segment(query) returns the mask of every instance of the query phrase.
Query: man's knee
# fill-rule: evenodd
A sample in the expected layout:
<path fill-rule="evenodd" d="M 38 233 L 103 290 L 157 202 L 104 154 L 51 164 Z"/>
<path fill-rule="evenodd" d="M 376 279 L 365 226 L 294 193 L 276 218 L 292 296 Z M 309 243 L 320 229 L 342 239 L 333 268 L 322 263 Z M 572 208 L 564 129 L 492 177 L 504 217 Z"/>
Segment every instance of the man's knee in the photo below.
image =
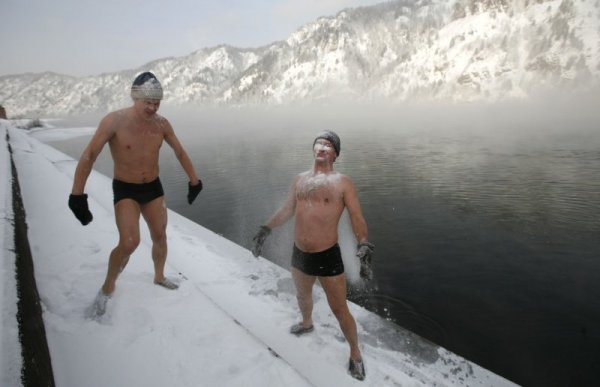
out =
<path fill-rule="evenodd" d="M 166 244 L 167 239 L 166 235 L 166 231 L 167 230 L 163 229 L 162 230 L 151 232 L 151 236 L 153 243 L 158 244 Z"/>
<path fill-rule="evenodd" d="M 166 243 L 167 238 L 166 233 L 166 227 L 167 225 L 165 219 L 158 219 L 151 217 L 147 217 L 146 222 L 148 226 L 153 243 L 158 244 L 162 244 Z"/>
<path fill-rule="evenodd" d="M 131 255 L 136 249 L 139 245 L 140 241 L 140 237 L 133 237 L 129 236 L 131 237 L 126 237 L 121 239 L 119 243 L 119 246 L 123 254 L 127 255 Z"/>
<path fill-rule="evenodd" d="M 332 312 L 339 321 L 350 316 L 350 312 L 345 298 L 335 297 L 328 296 L 328 303 L 330 308 Z"/>
<path fill-rule="evenodd" d="M 332 312 L 338 320 L 344 319 L 344 318 L 348 317 L 349 313 L 349 311 L 346 305 L 330 305 L 330 307 Z"/>

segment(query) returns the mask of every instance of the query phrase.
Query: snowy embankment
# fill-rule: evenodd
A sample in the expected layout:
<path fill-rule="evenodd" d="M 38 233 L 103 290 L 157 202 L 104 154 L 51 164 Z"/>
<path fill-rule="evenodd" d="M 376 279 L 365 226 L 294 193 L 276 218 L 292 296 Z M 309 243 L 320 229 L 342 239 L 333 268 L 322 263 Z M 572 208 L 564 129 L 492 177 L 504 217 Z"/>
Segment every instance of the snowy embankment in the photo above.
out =
<path fill-rule="evenodd" d="M 7 122 L 0 119 L 0 180 L 1 184 L 0 193 L 0 247 L 0 309 L 1 313 L 0 324 L 0 386 L 15 386 L 19 385 L 22 364 L 21 359 L 21 348 L 19 342 L 19 335 L 17 319 L 17 297 L 15 263 L 14 222 L 12 186 L 12 176 L 10 156 L 6 142 Z"/>
<path fill-rule="evenodd" d="M 60 386 L 374 386 L 511 386 L 510 382 L 406 331 L 354 304 L 349 306 L 356 319 L 367 375 L 365 382 L 353 380 L 347 372 L 348 347 L 320 288 L 315 289 L 314 332 L 299 338 L 288 333 L 289 326 L 299 320 L 293 285 L 289 272 L 264 259 L 255 259 L 249 251 L 170 211 L 167 231 L 169 247 L 166 275 L 181 282 L 179 290 L 171 291 L 154 285 L 149 234 L 142 221 L 142 242 L 119 279 L 116 292 L 109 302 L 106 315 L 99 321 L 84 319 L 84 311 L 92 301 L 104 278 L 109 253 L 117 241 L 110 179 L 96 172 L 91 173 L 86 189 L 94 221 L 86 227 L 81 226 L 66 206 L 76 163 L 72 158 L 40 142 L 26 132 L 0 120 L 1 173 L 5 174 L 6 152 L 5 138 L 8 133 L 23 198 L 36 277 L 56 384 Z M 1 193 L 3 218 L 2 275 L 2 362 L 0 370 L 5 371 L 20 355 L 14 325 L 6 324 L 7 314 L 15 313 L 10 269 L 6 266 L 14 260 L 10 239 L 10 184 L 3 184 Z"/>

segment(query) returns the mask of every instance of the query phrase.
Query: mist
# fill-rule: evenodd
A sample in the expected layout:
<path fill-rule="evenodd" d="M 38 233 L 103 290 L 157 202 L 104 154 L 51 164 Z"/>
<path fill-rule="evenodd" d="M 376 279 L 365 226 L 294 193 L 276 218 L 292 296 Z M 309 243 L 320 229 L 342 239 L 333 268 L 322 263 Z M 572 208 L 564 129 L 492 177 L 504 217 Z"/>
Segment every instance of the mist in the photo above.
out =
<path fill-rule="evenodd" d="M 556 95 L 542 99 L 519 100 L 491 103 L 474 102 L 468 103 L 423 102 L 401 103 L 386 101 L 360 102 L 345 100 L 328 100 L 304 104 L 262 106 L 256 105 L 235 107 L 227 106 L 186 106 L 176 107 L 162 106 L 160 113 L 172 121 L 176 130 L 181 127 L 194 126 L 199 135 L 212 136 L 221 134 L 223 129 L 233 136 L 250 135 L 273 131 L 298 131 L 317 132 L 324 129 L 336 130 L 341 133 L 346 132 L 367 134 L 372 130 L 396 132 L 469 133 L 501 137 L 505 134 L 523 134 L 524 129 L 531 134 L 540 132 L 550 134 L 584 134 L 594 130 L 600 117 L 597 107 L 600 90 L 576 97 Z M 220 131 L 202 130 L 202 126 L 211 127 L 218 126 Z"/>

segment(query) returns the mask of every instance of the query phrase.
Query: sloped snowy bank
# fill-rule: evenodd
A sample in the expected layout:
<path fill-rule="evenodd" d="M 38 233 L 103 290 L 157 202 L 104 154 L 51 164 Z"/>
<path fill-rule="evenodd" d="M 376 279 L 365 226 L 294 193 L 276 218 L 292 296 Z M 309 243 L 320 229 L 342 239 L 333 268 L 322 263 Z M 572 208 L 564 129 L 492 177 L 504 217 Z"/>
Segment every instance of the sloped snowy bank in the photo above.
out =
<path fill-rule="evenodd" d="M 27 132 L 0 120 L 1 176 L 10 181 L 6 166 L 9 157 L 5 140 L 8 135 L 18 173 L 28 223 L 29 235 L 55 379 L 58 386 L 334 386 L 431 386 L 512 386 L 510 382 L 405 330 L 354 304 L 350 308 L 356 319 L 368 377 L 363 383 L 352 379 L 346 370 L 348 349 L 335 318 L 330 311 L 322 291 L 315 289 L 315 332 L 304 337 L 289 335 L 288 328 L 299 319 L 290 272 L 264 259 L 254 259 L 250 251 L 169 210 L 167 275 L 180 281 L 179 291 L 169 291 L 154 285 L 148 232 L 142 221 L 142 241 L 120 278 L 106 314 L 101 321 L 85 320 L 83 311 L 91 303 L 104 277 L 108 254 L 116 242 L 110 179 L 96 172 L 91 173 L 86 189 L 95 221 L 83 228 L 68 210 L 67 203 L 76 162 L 71 158 L 40 142 Z M 8 183 L 1 191 L 3 242 L 1 250 L 3 283 L 0 299 L 3 315 L 1 368 L 3 385 L 16 385 L 5 372 L 19 366 L 19 346 L 15 338 L 16 324 L 10 322 L 15 313 L 14 279 L 12 275 L 14 256 L 11 252 L 11 198 Z"/>

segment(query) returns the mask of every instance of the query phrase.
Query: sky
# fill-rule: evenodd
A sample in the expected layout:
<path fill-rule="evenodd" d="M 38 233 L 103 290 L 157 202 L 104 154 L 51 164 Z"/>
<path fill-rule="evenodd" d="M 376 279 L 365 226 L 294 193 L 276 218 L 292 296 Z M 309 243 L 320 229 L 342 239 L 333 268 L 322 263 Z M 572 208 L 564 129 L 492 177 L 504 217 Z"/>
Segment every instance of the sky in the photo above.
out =
<path fill-rule="evenodd" d="M 153 60 L 171 56 L 183 56 L 200 49 L 224 44 L 244 48 L 257 47 L 285 39 L 301 26 L 322 16 L 333 16 L 343 9 L 376 4 L 386 0 L 175 0 L 167 2 L 160 0 L 54 0 L 0 0 L 2 19 L 0 26 L 0 50 L 2 57 L 0 64 L 0 75 L 50 71 L 73 76 L 85 76 L 136 68 Z"/>
<path fill-rule="evenodd" d="M 467 385 L 510 387 L 514 384 L 399 327 L 392 328 L 389 322 L 351 302 L 349 306 L 356 320 L 362 354 L 367 371 L 365 382 L 355 381 L 346 371 L 350 350 L 320 288 L 314 288 L 313 333 L 300 337 L 291 335 L 288 328 L 300 319 L 293 283 L 289 271 L 261 257 L 257 259 L 246 249 L 169 210 L 167 231 L 169 250 L 165 274 L 180 285 L 176 292 L 154 285 L 150 238 L 145 222 L 141 222 L 141 242 L 119 277 L 117 288 L 108 303 L 105 315 L 95 319 L 85 318 L 85 311 L 92 302 L 105 276 L 108 256 L 115 243 L 114 213 L 110 178 L 94 170 L 87 181 L 86 191 L 94 220 L 83 227 L 66 207 L 77 161 L 37 140 L 57 140 L 92 132 L 93 128 L 54 129 L 29 131 L 15 129 L 5 120 L 0 120 L 0 176 L 6 180 L 10 176 L 6 138 L 10 141 L 26 216 L 28 234 L 55 383 L 62 387 L 147 386 L 221 386 L 302 387 L 306 386 Z M 20 347 L 17 337 L 14 253 L 10 204 L 12 200 L 11 184 L 4 184 L 0 189 L 0 285 L 0 385 L 17 387 L 20 376 Z M 349 280 L 358 277 L 358 261 L 343 254 Z"/>

